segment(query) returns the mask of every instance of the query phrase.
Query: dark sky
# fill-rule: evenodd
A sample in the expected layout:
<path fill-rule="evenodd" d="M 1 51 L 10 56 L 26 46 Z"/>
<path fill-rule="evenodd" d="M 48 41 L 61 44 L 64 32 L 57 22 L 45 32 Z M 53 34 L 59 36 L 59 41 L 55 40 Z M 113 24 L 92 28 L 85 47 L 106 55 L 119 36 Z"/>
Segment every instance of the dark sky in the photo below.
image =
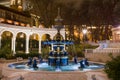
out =
<path fill-rule="evenodd" d="M 74 7 L 80 7 L 80 4 L 82 4 L 83 0 L 59 0 L 59 2 L 66 4 L 70 2 L 73 2 L 74 3 Z"/>
<path fill-rule="evenodd" d="M 9 2 L 11 0 L 0 0 L 0 2 L 7 2 L 8 1 Z"/>
<path fill-rule="evenodd" d="M 75 3 L 74 7 L 80 7 L 80 3 L 81 4 L 83 0 L 57 0 L 57 1 L 65 4 L 70 2 L 74 2 Z M 0 4 L 4 2 L 9 2 L 11 1 L 9 0 L 0 0 Z M 39 1 L 40 0 L 38 0 L 38 1 Z M 48 0 L 48 1 L 49 1 L 50 0 Z M 7 3 L 7 4 L 8 4 L 9 3 Z"/>

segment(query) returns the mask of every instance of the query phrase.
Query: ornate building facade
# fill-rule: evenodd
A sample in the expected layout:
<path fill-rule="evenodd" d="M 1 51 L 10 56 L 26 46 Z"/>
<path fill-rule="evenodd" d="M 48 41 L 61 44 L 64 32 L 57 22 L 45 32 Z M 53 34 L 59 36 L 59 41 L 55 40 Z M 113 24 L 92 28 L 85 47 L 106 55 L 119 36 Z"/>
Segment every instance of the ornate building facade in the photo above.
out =
<path fill-rule="evenodd" d="M 115 28 L 112 28 L 112 37 L 113 41 L 120 41 L 120 26 L 119 26 Z"/>
<path fill-rule="evenodd" d="M 11 4 L 10 6 L 11 8 L 0 5 L 0 14 L 1 12 L 0 17 L 0 49 L 4 48 L 7 45 L 10 49 L 11 47 L 11 52 L 12 50 L 14 55 L 18 50 L 19 52 L 18 47 L 20 47 L 26 54 L 29 53 L 30 53 L 30 46 L 34 40 L 36 44 L 33 44 L 34 47 L 37 48 L 38 53 L 41 53 L 41 44 L 43 40 L 44 42 L 43 36 L 45 35 L 49 35 L 49 38 L 51 41 L 57 32 L 57 30 L 53 28 L 45 28 L 41 27 L 41 28 L 38 27 L 43 25 L 39 25 L 39 19 L 40 17 L 34 14 L 25 13 L 24 11 L 20 11 L 24 8 L 23 7 L 19 9 L 21 9 L 21 10 L 17 9 L 19 8 L 19 6 L 23 5 L 22 0 L 11 0 Z M 63 30 L 65 29 L 61 30 L 61 36 L 62 34 L 65 40 L 65 30 Z"/>

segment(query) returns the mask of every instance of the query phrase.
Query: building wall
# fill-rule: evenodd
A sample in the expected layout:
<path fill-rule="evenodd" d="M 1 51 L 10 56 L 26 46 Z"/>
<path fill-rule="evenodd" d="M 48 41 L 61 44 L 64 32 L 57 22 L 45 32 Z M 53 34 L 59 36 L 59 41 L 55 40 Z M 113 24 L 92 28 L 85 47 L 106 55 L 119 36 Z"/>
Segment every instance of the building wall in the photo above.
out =
<path fill-rule="evenodd" d="M 111 60 L 110 56 L 108 55 L 112 54 L 114 58 L 115 57 L 119 55 L 120 55 L 120 53 L 106 53 L 102 52 L 104 53 L 85 53 L 85 56 L 88 60 L 98 62 L 106 62 Z"/>
<path fill-rule="evenodd" d="M 16 11 L 18 10 L 11 9 L 7 7 L 1 6 L 0 4 L 0 22 L 3 23 L 11 24 L 16 25 L 26 26 L 31 24 L 31 16 L 28 14 L 22 12 Z"/>
<path fill-rule="evenodd" d="M 112 37 L 113 41 L 120 41 L 120 27 L 115 27 L 117 28 L 113 28 L 112 31 Z"/>

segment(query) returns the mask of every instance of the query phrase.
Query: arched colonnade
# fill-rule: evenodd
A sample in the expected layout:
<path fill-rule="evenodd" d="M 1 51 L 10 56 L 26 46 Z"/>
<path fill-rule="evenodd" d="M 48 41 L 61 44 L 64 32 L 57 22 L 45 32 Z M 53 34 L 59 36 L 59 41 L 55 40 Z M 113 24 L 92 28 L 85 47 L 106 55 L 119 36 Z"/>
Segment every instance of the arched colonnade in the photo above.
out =
<path fill-rule="evenodd" d="M 15 55 L 16 51 L 16 42 L 17 36 L 24 37 L 25 39 L 25 53 L 28 54 L 30 50 L 29 48 L 30 42 L 29 44 L 30 38 L 31 35 L 36 35 L 38 40 L 38 46 L 39 50 L 38 48 L 38 53 L 41 53 L 41 45 L 42 37 L 45 33 L 46 34 L 50 35 L 50 38 L 53 39 L 53 38 L 57 32 L 57 30 L 53 28 L 40 28 L 26 27 L 12 25 L 6 24 L 1 24 L 0 22 L 0 47 L 1 49 L 2 42 L 1 41 L 3 37 L 2 36 L 5 32 L 9 32 L 9 34 L 6 34 L 11 36 L 11 49 Z M 65 31 L 63 28 L 61 31 L 61 34 L 65 40 Z M 22 35 L 19 35 L 20 34 Z"/>

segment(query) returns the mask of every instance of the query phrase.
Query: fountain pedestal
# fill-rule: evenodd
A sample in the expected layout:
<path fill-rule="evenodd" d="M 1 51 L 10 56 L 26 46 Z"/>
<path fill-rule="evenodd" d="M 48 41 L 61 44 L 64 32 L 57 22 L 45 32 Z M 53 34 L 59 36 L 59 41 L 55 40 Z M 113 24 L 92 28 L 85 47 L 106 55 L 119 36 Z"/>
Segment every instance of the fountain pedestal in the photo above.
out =
<path fill-rule="evenodd" d="M 52 43 L 52 45 L 53 49 L 52 47 L 53 50 L 49 53 L 48 64 L 52 66 L 63 66 L 68 65 L 68 53 L 67 53 L 65 49 L 64 51 L 65 48 L 63 47 L 65 47 L 63 43 L 64 42 L 58 41 L 60 42 L 55 41 L 57 42 Z"/>

